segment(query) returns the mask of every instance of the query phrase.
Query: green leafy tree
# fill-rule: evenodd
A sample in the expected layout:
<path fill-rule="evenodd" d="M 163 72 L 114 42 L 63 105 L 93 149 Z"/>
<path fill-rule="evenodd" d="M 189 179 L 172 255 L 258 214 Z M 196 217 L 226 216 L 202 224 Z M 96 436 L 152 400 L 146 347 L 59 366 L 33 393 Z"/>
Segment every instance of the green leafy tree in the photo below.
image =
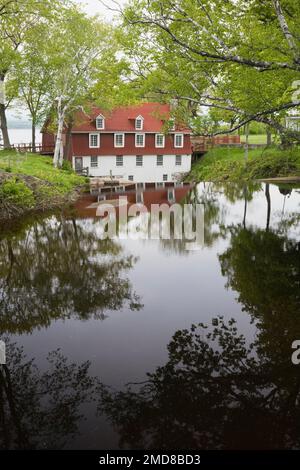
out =
<path fill-rule="evenodd" d="M 55 127 L 56 141 L 54 155 L 54 163 L 55 167 L 61 167 L 63 159 L 63 151 L 62 138 L 66 122 L 72 124 L 72 117 L 79 109 L 88 115 L 93 97 L 93 88 L 97 80 L 97 75 L 103 79 L 102 72 L 99 67 L 104 66 L 107 71 L 111 65 L 113 71 L 119 72 L 116 55 L 117 51 L 115 38 L 112 26 L 104 23 L 97 17 L 89 17 L 76 8 L 69 8 L 55 23 L 48 33 L 48 37 L 43 50 L 48 59 L 47 63 L 51 74 L 51 85 L 49 91 L 55 113 L 52 117 Z M 105 101 L 105 94 L 114 93 L 106 88 L 106 93 L 99 97 L 99 101 Z M 101 87 L 104 88 L 104 82 Z"/>
<path fill-rule="evenodd" d="M 281 121 L 288 110 L 299 107 L 299 100 L 294 97 L 293 83 L 300 78 L 299 4 L 297 0 L 250 1 L 242 0 L 218 0 L 197 2 L 190 0 L 163 0 L 159 1 L 131 0 L 128 6 L 122 11 L 125 27 L 124 44 L 134 63 L 133 71 L 136 76 L 135 86 L 141 85 L 141 93 L 159 96 L 165 101 L 177 97 L 181 116 L 197 114 L 200 107 L 216 110 L 221 120 L 228 124 L 226 132 L 233 132 L 252 121 L 273 127 L 285 138 L 300 140 L 299 133 L 287 130 Z M 225 132 L 223 128 L 219 130 L 212 129 L 208 132 L 216 134 Z"/>
<path fill-rule="evenodd" d="M 53 77 L 53 72 L 49 66 L 49 58 L 45 53 L 45 25 L 40 23 L 31 28 L 27 35 L 26 41 L 22 48 L 19 58 L 14 67 L 12 73 L 12 81 L 17 92 L 18 99 L 21 105 L 25 104 L 30 116 L 32 124 L 32 147 L 34 153 L 36 150 L 36 128 L 38 124 L 41 124 L 46 117 L 52 104 L 49 92 L 51 89 Z"/>
<path fill-rule="evenodd" d="M 60 12 L 69 4 L 69 0 L 46 0 L 42 2 L 34 0 L 28 0 L 24 1 L 16 0 L 1 0 L 0 3 L 0 98 L 0 121 L 4 147 L 9 149 L 10 143 L 7 125 L 6 110 L 12 98 L 17 96 L 17 89 L 14 87 L 15 93 L 11 96 L 12 88 L 8 86 L 9 92 L 6 100 L 4 91 L 6 83 L 10 81 L 10 76 L 14 68 L 19 63 L 20 53 L 23 46 L 29 38 L 32 30 L 37 24 L 44 25 L 45 30 L 47 30 L 46 23 L 55 17 L 56 13 Z"/>

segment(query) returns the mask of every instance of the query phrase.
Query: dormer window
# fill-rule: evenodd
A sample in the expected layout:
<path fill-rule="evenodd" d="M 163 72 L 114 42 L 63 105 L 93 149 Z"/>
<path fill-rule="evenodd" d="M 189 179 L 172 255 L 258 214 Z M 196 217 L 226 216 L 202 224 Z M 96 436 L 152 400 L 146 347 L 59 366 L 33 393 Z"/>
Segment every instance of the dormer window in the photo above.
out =
<path fill-rule="evenodd" d="M 105 128 L 105 119 L 103 115 L 99 115 L 96 119 L 96 126 L 97 130 L 104 130 Z"/>
<path fill-rule="evenodd" d="M 144 122 L 144 118 L 142 116 L 138 116 L 135 121 L 135 129 L 138 130 L 143 130 Z"/>

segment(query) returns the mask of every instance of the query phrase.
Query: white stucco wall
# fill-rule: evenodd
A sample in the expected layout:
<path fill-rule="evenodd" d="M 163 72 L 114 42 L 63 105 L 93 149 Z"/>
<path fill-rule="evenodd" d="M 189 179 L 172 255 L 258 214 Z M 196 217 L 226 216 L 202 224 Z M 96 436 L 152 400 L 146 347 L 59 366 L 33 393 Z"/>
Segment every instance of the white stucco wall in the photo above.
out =
<path fill-rule="evenodd" d="M 116 166 L 116 156 L 98 156 L 98 168 L 91 168 L 91 156 L 82 157 L 83 161 L 83 168 L 89 168 L 89 175 L 97 177 L 106 177 L 111 175 L 128 180 L 129 176 L 133 176 L 135 182 L 164 182 L 163 175 L 167 175 L 168 177 L 167 181 L 177 181 L 176 175 L 189 172 L 191 168 L 191 155 L 182 155 L 182 163 L 180 167 L 176 165 L 176 155 L 164 155 L 163 162 L 163 166 L 157 166 L 157 155 L 147 155 L 143 156 L 143 167 L 136 167 L 136 156 L 124 156 L 123 157 L 123 166 Z M 75 169 L 75 157 L 73 157 L 73 165 Z"/>

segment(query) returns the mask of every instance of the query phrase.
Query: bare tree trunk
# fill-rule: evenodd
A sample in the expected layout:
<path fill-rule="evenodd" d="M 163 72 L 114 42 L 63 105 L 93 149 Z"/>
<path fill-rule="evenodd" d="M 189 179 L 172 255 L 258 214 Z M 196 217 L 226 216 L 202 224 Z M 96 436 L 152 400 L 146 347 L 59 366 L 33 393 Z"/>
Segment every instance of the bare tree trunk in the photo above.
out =
<path fill-rule="evenodd" d="M 36 153 L 36 127 L 34 119 L 32 122 L 32 152 L 35 153 Z"/>
<path fill-rule="evenodd" d="M 249 152 L 249 123 L 247 123 L 245 127 L 246 138 L 245 153 L 245 157 L 244 155 L 245 161 L 245 166 L 248 160 Z"/>
<path fill-rule="evenodd" d="M 281 146 L 283 149 L 287 149 L 291 147 L 292 147 L 293 143 L 292 139 L 288 133 L 286 133 L 282 132 L 281 134 L 280 132 Z"/>
<path fill-rule="evenodd" d="M 6 113 L 5 106 L 4 104 L 0 103 L 0 117 L 1 129 L 3 140 L 4 149 L 8 149 L 11 147 L 10 142 L 7 125 Z"/>
<path fill-rule="evenodd" d="M 66 142 L 64 155 L 64 159 L 67 160 L 69 159 L 70 152 L 71 148 L 72 138 L 72 130 L 74 123 L 74 121 L 73 116 L 69 118 L 67 123 Z"/>
<path fill-rule="evenodd" d="M 7 125 L 6 113 L 5 100 L 5 94 L 4 89 L 5 73 L 1 72 L 0 75 L 0 123 L 3 140 L 3 144 L 5 149 L 9 149 L 11 147 L 9 137 Z"/>

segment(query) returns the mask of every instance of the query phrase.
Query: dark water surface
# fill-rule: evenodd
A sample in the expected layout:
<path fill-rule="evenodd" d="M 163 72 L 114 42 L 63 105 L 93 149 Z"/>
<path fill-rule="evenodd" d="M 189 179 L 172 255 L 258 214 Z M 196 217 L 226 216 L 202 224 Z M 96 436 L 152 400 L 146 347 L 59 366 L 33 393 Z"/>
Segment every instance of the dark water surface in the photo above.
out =
<path fill-rule="evenodd" d="M 0 448 L 94 448 L 101 449 L 132 448 L 164 448 L 175 449 L 198 448 L 300 448 L 300 366 L 291 364 L 292 342 L 300 338 L 300 189 L 265 185 L 245 186 L 200 184 L 181 200 L 205 203 L 205 245 L 200 251 L 188 252 L 180 241 L 121 240 L 101 241 L 99 237 L 99 219 L 82 210 L 48 216 L 10 228 L 2 227 L 0 233 L 0 337 L 7 344 L 7 365 L 0 368 Z"/>

